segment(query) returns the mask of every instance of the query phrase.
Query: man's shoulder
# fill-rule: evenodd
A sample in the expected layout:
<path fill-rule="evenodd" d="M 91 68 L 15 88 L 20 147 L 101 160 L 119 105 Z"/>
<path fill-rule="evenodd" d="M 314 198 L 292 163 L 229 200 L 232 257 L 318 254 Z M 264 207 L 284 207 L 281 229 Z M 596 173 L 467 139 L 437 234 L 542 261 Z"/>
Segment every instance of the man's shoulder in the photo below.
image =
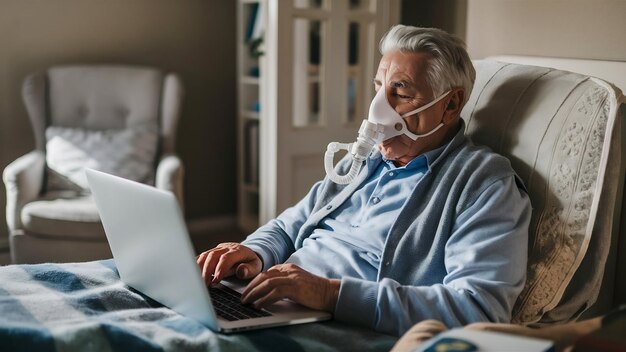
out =
<path fill-rule="evenodd" d="M 466 166 L 474 166 L 473 170 L 479 171 L 485 168 L 494 171 L 499 170 L 514 173 L 509 159 L 502 155 L 497 153 L 487 146 L 474 144 L 469 138 L 466 138 L 464 142 L 457 148 L 456 152 L 452 154 L 451 162 L 463 164 Z"/>
<path fill-rule="evenodd" d="M 442 180 L 447 180 L 449 189 L 458 191 L 459 201 L 459 212 L 469 204 L 479 197 L 483 192 L 499 182 L 502 182 L 512 177 L 520 190 L 525 190 L 524 186 L 514 170 L 509 160 L 504 156 L 495 152 L 487 146 L 477 145 L 467 139 L 467 142 L 460 145 L 455 152 L 449 155 L 449 160 L 442 164 L 441 171 L 443 174 L 440 176 Z"/>
<path fill-rule="evenodd" d="M 459 144 L 457 148 L 445 158 L 439 168 L 442 178 L 449 179 L 453 179 L 455 183 L 464 185 L 465 190 L 472 189 L 479 192 L 495 182 L 511 177 L 515 178 L 517 183 L 521 183 L 509 159 L 486 146 L 474 144 L 469 138 L 466 138 L 463 143 Z M 520 188 L 524 188 L 522 184 Z"/>

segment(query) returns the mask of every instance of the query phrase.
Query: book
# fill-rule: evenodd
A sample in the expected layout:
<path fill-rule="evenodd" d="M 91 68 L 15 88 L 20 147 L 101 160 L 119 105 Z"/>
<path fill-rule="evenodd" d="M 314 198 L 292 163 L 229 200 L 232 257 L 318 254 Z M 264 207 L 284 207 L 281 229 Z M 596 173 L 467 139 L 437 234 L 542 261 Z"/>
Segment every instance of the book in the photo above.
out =
<path fill-rule="evenodd" d="M 259 3 L 250 4 L 250 9 L 246 29 L 246 42 L 250 42 L 257 39 L 261 38 L 263 35 L 263 23 L 262 19 L 263 13 L 263 7 Z"/>
<path fill-rule="evenodd" d="M 472 330 L 460 328 L 455 328 L 442 333 L 438 335 L 416 351 L 430 352 L 433 351 L 448 351 L 469 352 L 473 351 L 490 352 L 517 351 L 535 352 L 544 351 L 554 351 L 554 347 L 552 341 L 497 332 Z"/>
<path fill-rule="evenodd" d="M 249 11 L 247 23 L 246 28 L 245 41 L 248 42 L 251 40 L 254 31 L 255 23 L 259 7 L 259 4 L 255 3 L 249 5 Z"/>

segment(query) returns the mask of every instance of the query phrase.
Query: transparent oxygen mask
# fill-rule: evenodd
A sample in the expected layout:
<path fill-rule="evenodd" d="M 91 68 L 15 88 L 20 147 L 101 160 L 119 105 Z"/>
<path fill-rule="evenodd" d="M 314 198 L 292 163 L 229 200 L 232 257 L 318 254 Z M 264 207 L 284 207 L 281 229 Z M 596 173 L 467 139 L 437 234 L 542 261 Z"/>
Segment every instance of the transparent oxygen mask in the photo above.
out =
<path fill-rule="evenodd" d="M 337 184 L 348 184 L 358 175 L 365 159 L 370 155 L 374 146 L 385 140 L 404 134 L 414 140 L 431 135 L 443 126 L 443 122 L 427 133 L 419 135 L 413 133 L 409 130 L 403 117 L 414 115 L 429 108 L 447 96 L 450 91 L 447 91 L 431 102 L 421 107 L 401 115 L 392 108 L 387 99 L 385 90 L 383 85 L 378 91 L 370 105 L 368 119 L 363 121 L 358 132 L 357 140 L 352 143 L 346 143 L 332 142 L 328 144 L 324 160 L 325 171 L 330 179 Z M 334 154 L 343 149 L 352 155 L 352 161 L 349 171 L 344 175 L 337 174 L 334 165 Z"/>

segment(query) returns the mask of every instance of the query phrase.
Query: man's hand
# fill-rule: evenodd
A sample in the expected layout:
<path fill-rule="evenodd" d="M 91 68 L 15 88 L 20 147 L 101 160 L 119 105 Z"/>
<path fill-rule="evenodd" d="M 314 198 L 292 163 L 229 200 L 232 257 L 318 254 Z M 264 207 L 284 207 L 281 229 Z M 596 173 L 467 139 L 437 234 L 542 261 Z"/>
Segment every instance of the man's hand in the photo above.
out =
<path fill-rule="evenodd" d="M 245 304 L 255 302 L 255 307 L 260 308 L 268 305 L 282 299 L 286 298 L 310 308 L 334 312 L 339 293 L 340 284 L 340 280 L 323 278 L 310 273 L 293 264 L 280 264 L 271 268 L 266 272 L 260 274 L 250 282 L 242 295 L 242 302 Z"/>
<path fill-rule="evenodd" d="M 197 258 L 197 262 L 201 269 L 203 278 L 207 284 L 218 283 L 223 279 L 234 274 L 241 279 L 249 279 L 254 277 L 260 273 L 262 268 L 262 262 L 256 253 L 249 248 L 238 243 L 221 243 L 216 247 L 200 254 Z"/>

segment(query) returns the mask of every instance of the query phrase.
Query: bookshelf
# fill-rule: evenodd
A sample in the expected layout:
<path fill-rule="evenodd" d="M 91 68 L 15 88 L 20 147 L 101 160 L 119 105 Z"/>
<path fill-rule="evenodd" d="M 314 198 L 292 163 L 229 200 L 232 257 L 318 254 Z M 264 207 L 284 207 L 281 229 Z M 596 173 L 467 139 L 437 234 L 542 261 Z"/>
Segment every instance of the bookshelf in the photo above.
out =
<path fill-rule="evenodd" d="M 250 233 L 304 196 L 313 183 L 324 176 L 323 157 L 327 144 L 332 141 L 350 142 L 355 140 L 359 126 L 366 113 L 373 94 L 372 82 L 379 59 L 377 44 L 384 32 L 399 20 L 400 0 L 237 0 L 238 140 L 238 223 L 241 230 Z"/>
<path fill-rule="evenodd" d="M 259 128 L 261 112 L 260 92 L 262 79 L 261 62 L 261 45 L 256 45 L 262 40 L 264 19 L 263 14 L 264 0 L 239 0 L 237 6 L 237 54 L 238 62 L 237 66 L 238 84 L 238 131 L 237 135 L 238 141 L 238 223 L 240 228 L 247 233 L 251 232 L 259 225 Z"/>

